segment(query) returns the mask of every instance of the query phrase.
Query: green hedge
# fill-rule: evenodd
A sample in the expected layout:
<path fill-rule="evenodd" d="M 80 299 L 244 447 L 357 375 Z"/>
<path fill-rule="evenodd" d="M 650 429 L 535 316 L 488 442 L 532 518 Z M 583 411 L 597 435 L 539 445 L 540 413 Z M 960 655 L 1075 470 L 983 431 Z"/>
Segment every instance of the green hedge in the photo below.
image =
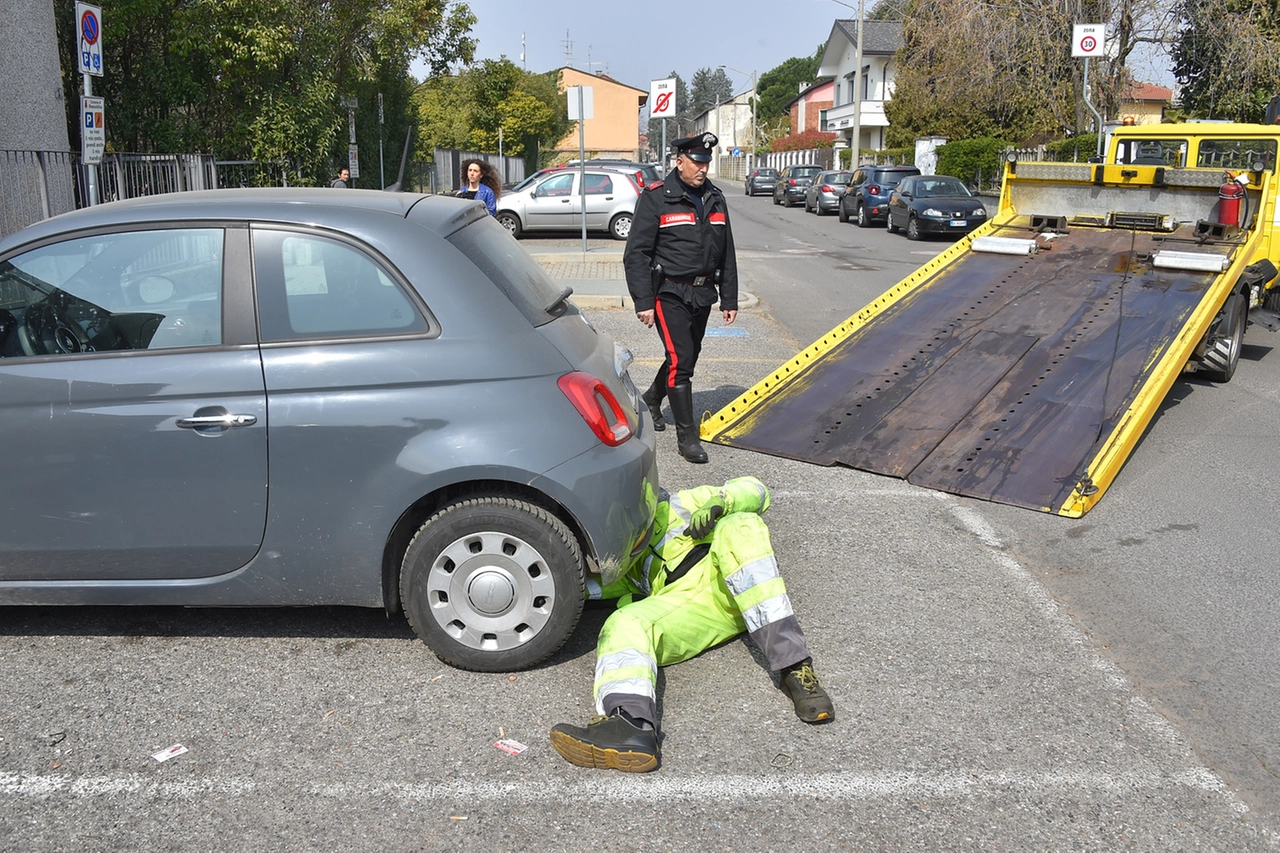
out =
<path fill-rule="evenodd" d="M 984 183 L 991 180 L 992 176 L 1001 174 L 1001 152 L 1010 146 L 1010 142 L 992 137 L 983 137 L 974 139 L 949 142 L 937 148 L 937 173 L 956 177 L 969 185 L 977 185 L 980 181 Z"/>

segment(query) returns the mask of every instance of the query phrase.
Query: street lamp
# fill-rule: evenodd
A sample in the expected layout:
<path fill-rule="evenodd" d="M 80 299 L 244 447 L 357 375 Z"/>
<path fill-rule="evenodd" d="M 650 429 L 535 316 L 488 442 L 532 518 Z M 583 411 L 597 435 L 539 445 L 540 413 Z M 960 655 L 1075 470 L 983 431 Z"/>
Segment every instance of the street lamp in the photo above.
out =
<path fill-rule="evenodd" d="M 757 136 L 756 113 L 756 102 L 758 98 L 758 94 L 756 90 L 757 82 L 756 72 L 754 70 L 751 74 L 752 81 L 751 102 L 752 127 L 751 166 L 754 168 L 757 164 Z M 747 72 L 722 64 L 718 68 L 727 69 L 745 75 Z M 735 144 L 737 142 L 735 133 Z"/>
<path fill-rule="evenodd" d="M 854 110 L 852 136 L 851 168 L 857 169 L 860 146 L 861 122 L 861 79 L 865 13 L 865 0 L 859 0 L 855 52 L 854 99 Z M 826 0 L 851 9 L 856 8 L 851 5 L 840 0 Z"/>

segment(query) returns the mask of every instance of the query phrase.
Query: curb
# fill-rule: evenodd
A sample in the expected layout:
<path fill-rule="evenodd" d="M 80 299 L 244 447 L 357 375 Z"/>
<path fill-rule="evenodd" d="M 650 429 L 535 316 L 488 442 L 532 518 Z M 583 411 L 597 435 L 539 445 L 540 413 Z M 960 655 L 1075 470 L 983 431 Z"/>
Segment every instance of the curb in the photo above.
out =
<path fill-rule="evenodd" d="M 631 308 L 633 303 L 629 295 L 585 294 L 574 294 L 570 299 L 580 308 L 603 309 L 614 309 Z M 739 311 L 756 307 L 759 303 L 758 298 L 750 292 L 739 291 Z M 622 286 L 625 292 L 625 282 L 619 282 Z"/>

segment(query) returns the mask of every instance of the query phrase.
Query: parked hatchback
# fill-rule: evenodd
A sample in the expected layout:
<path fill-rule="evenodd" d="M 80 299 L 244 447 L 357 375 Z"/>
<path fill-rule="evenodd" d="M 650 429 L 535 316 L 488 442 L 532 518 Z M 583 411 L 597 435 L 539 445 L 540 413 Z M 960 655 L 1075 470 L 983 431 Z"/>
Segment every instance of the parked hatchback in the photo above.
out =
<path fill-rule="evenodd" d="M 629 233 L 640 188 L 633 177 L 627 173 L 602 169 L 589 169 L 584 172 L 571 168 L 550 172 L 521 189 L 502 194 L 497 203 L 497 221 L 517 238 L 527 231 L 578 230 L 582 228 L 583 201 L 585 196 L 586 229 L 596 231 L 607 231 L 614 239 L 625 240 Z M 585 195 L 580 183 L 585 177 Z"/>
<path fill-rule="evenodd" d="M 646 542 L 657 473 L 651 423 L 628 372 L 629 353 L 594 330 L 558 286 L 475 201 L 363 190 L 271 189 L 174 193 L 102 205 L 50 219 L 0 240 L 0 470 L 8 487 L 0 501 L 0 605 L 354 606 L 404 613 L 419 637 L 445 661 L 471 670 L 504 671 L 533 665 L 556 651 L 576 627 L 590 573 L 613 567 Z"/>
<path fill-rule="evenodd" d="M 806 189 L 805 196 L 805 210 L 820 215 L 837 212 L 841 198 L 844 194 L 851 173 L 847 171 L 826 171 L 818 174 Z"/>
<path fill-rule="evenodd" d="M 942 234 L 963 235 L 986 222 L 986 210 L 981 201 L 972 195 L 960 180 L 951 176 L 930 175 L 907 177 L 900 181 L 891 196 L 888 207 L 887 228 L 892 233 L 904 228 L 908 239 L 918 240 L 928 234 Z"/>
<path fill-rule="evenodd" d="M 902 178 L 921 174 L 916 166 L 863 166 L 854 170 L 847 183 L 847 187 L 838 209 L 840 222 L 847 222 L 852 218 L 861 228 L 885 221 L 890 194 Z"/>
<path fill-rule="evenodd" d="M 773 194 L 774 204 L 780 204 L 789 207 L 797 203 L 804 203 L 805 191 L 815 176 L 823 171 L 821 165 L 807 164 L 786 166 L 780 173 Z"/>
<path fill-rule="evenodd" d="M 757 168 L 750 171 L 745 181 L 745 194 L 751 196 L 766 192 L 772 193 L 776 185 L 778 177 L 778 170 L 771 168 Z"/>

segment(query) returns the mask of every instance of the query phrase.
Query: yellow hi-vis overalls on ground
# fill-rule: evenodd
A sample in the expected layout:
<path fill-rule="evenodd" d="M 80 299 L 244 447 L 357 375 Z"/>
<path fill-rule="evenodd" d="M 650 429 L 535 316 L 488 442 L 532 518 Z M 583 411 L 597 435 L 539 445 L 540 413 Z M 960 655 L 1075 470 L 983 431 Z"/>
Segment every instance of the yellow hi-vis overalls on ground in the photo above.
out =
<path fill-rule="evenodd" d="M 658 504 L 651 542 L 619 582 L 648 597 L 632 601 L 625 595 L 604 625 L 598 638 L 595 695 L 598 713 L 611 714 L 620 709 L 636 718 L 657 724 L 656 685 L 658 667 L 684 661 L 747 630 L 764 653 L 772 670 L 782 670 L 811 656 L 776 564 L 767 528 L 760 516 L 770 505 L 766 486 L 753 476 L 730 480 L 721 488 L 704 486 L 682 491 Z M 716 498 L 724 500 L 725 512 L 708 535 L 697 541 L 687 531 L 695 510 Z"/>

